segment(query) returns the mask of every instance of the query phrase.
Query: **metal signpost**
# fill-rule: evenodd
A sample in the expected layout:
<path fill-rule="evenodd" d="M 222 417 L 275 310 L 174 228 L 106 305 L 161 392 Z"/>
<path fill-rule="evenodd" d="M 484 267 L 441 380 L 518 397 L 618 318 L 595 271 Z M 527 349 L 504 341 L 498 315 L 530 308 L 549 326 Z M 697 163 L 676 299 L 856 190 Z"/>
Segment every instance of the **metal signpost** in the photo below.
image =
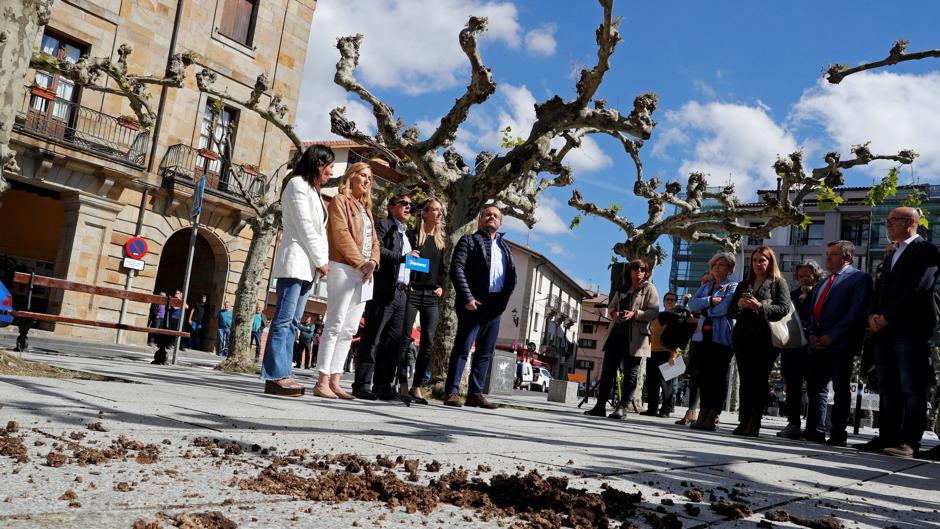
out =
<path fill-rule="evenodd" d="M 188 251 L 183 286 L 183 291 L 180 310 L 180 316 L 177 326 L 177 331 L 182 331 L 184 326 L 187 300 L 191 275 L 191 271 L 195 248 L 206 180 L 205 170 L 203 171 L 196 186 L 193 198 L 193 203 L 191 213 L 192 221 L 191 236 Z M 181 336 L 176 336 L 175 339 L 171 363 L 172 365 L 176 365 L 177 355 L 181 341 Z"/>

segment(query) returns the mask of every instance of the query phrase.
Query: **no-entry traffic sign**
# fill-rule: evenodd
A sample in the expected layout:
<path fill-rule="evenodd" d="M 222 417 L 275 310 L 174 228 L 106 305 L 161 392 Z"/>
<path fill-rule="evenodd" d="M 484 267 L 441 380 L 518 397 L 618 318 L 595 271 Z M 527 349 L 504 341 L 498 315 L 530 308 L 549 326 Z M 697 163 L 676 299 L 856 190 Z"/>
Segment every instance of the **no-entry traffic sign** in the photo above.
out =
<path fill-rule="evenodd" d="M 141 259 L 148 253 L 148 244 L 145 239 L 138 237 L 132 237 L 125 243 L 125 250 L 128 256 L 134 259 Z"/>

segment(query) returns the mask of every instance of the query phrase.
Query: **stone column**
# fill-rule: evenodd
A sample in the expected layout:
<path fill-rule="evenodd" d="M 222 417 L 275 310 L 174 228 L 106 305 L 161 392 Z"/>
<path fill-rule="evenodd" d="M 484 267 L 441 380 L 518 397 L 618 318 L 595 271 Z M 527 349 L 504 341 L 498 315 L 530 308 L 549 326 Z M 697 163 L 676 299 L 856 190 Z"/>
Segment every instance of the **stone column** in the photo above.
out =
<path fill-rule="evenodd" d="M 111 236 L 116 218 L 125 205 L 121 203 L 79 192 L 63 193 L 63 202 L 65 206 L 65 219 L 61 235 L 55 275 L 66 280 L 99 286 L 110 268 L 119 269 L 120 249 L 111 243 Z M 59 314 L 80 318 L 116 322 L 121 300 L 70 291 L 63 291 L 57 296 L 58 312 L 54 303 L 50 310 Z M 65 336 L 109 340 L 114 340 L 115 330 L 58 323 L 54 333 Z"/>

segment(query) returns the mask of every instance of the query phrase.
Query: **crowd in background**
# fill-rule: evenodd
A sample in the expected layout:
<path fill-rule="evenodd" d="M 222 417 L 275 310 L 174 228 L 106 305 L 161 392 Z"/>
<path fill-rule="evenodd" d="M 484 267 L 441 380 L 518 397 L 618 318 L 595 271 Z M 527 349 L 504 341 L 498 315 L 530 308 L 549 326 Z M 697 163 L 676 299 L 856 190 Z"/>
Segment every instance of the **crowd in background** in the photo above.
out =
<path fill-rule="evenodd" d="M 788 425 L 777 436 L 836 446 L 847 446 L 852 394 L 850 386 L 858 357 L 859 373 L 879 394 L 879 436 L 868 442 L 855 445 L 860 450 L 881 452 L 900 457 L 917 457 L 927 420 L 928 389 L 936 383 L 928 343 L 940 319 L 940 311 L 934 291 L 940 264 L 940 251 L 917 234 L 919 211 L 905 206 L 893 210 L 885 221 L 890 242 L 875 278 L 853 266 L 856 248 L 850 241 L 838 240 L 827 244 L 824 268 L 811 259 L 800 264 L 795 270 L 796 288 L 790 289 L 771 248 L 763 245 L 753 251 L 742 281 L 732 279 L 737 263 L 733 253 L 719 253 L 712 258 L 699 288 L 679 305 L 675 292 L 664 295 L 662 312 L 647 262 L 638 258 L 625 267 L 623 283 L 614 293 L 607 308 L 614 324 L 605 341 L 597 404 L 585 414 L 616 419 L 624 417 L 635 390 L 638 366 L 647 357 L 647 414 L 668 417 L 674 388 L 663 379 L 659 367 L 673 363 L 684 348 L 685 332 L 694 329 L 688 349 L 687 413 L 675 423 L 699 430 L 719 431 L 720 414 L 728 399 L 730 363 L 734 360 L 739 374 L 739 419 L 733 435 L 758 437 L 771 390 L 769 377 L 779 357 L 785 382 Z M 612 413 L 606 413 L 612 385 L 618 367 L 622 375 L 621 397 Z M 801 425 L 805 383 L 808 402 L 805 425 Z M 919 457 L 938 459 L 940 448 L 922 452 Z M 827 418 L 830 386 L 834 393 L 834 403 Z"/>

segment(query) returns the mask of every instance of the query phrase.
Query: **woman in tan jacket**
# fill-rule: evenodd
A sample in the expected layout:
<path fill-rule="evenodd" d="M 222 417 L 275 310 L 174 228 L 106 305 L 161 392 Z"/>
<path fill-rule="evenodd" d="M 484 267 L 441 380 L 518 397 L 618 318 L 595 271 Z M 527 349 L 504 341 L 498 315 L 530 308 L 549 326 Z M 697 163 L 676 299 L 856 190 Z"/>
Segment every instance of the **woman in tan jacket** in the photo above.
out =
<path fill-rule="evenodd" d="M 350 165 L 343 176 L 337 194 L 330 203 L 327 230 L 329 246 L 329 264 L 328 285 L 329 299 L 317 361 L 318 381 L 314 388 L 314 395 L 327 398 L 354 399 L 351 395 L 341 389 L 340 384 L 344 363 L 366 303 L 373 273 L 377 269 L 379 261 L 379 241 L 375 231 L 371 195 L 373 179 L 369 163 L 359 162 Z M 368 293 L 362 295 L 364 284 Z"/>
<path fill-rule="evenodd" d="M 651 273 L 649 265 L 643 259 L 636 259 L 627 264 L 624 270 L 623 284 L 612 297 L 608 304 L 609 314 L 614 323 L 604 344 L 604 355 L 596 406 L 584 414 L 601 417 L 606 416 L 606 403 L 610 394 L 616 370 L 622 365 L 623 377 L 621 396 L 625 402 L 633 395 L 636 388 L 639 368 L 642 359 L 651 356 L 651 340 L 650 323 L 659 315 L 658 292 L 650 281 Z M 609 418 L 620 419 L 625 416 L 625 405 L 622 401 Z"/>

